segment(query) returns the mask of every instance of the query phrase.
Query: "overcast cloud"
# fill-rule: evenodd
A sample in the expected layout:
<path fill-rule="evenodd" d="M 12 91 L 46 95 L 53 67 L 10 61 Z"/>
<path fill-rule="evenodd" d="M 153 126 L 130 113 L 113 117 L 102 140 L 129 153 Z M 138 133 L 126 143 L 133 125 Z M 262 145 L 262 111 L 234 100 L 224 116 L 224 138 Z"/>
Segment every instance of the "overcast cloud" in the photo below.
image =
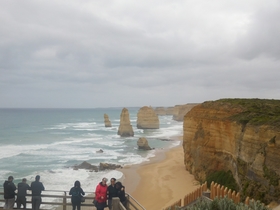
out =
<path fill-rule="evenodd" d="M 82 0 L 78 1 L 68 0 L 51 1 L 47 0 L 30 0 L 18 1 L 2 0 L 0 6 L 0 107 L 33 107 L 68 108 L 123 107 L 151 105 L 156 106 L 167 106 L 227 98 L 267 98 L 280 99 L 280 0 L 215 0 L 211 1 L 203 0 L 144 0 L 140 1 L 128 0 Z"/>

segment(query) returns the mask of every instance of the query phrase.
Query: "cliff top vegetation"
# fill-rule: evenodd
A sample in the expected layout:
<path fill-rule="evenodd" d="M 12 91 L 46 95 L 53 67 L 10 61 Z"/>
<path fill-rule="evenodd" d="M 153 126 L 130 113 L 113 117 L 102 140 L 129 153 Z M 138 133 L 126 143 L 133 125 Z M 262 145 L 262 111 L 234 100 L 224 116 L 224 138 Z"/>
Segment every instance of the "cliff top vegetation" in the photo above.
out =
<path fill-rule="evenodd" d="M 212 105 L 221 106 L 227 106 L 228 108 L 232 108 L 237 109 L 239 110 L 237 114 L 231 116 L 230 119 L 238 122 L 243 124 L 247 124 L 248 123 L 254 125 L 264 125 L 280 126 L 280 100 L 266 99 L 240 99 L 236 98 L 234 99 L 221 99 L 213 102 Z"/>

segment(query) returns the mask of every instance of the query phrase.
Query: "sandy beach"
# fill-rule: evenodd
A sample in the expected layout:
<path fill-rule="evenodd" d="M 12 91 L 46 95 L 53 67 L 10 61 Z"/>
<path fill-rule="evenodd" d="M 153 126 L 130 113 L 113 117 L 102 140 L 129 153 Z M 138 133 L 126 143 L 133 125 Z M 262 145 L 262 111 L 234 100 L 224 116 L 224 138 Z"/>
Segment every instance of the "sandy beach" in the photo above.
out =
<path fill-rule="evenodd" d="M 183 149 L 181 143 L 180 145 L 169 150 L 158 151 L 155 157 L 150 160 L 149 162 L 137 165 L 127 166 L 120 170 L 124 175 L 123 183 L 126 187 L 126 192 L 130 194 L 148 210 L 160 210 L 172 204 L 194 190 L 198 187 L 198 183 L 190 173 L 184 169 Z"/>

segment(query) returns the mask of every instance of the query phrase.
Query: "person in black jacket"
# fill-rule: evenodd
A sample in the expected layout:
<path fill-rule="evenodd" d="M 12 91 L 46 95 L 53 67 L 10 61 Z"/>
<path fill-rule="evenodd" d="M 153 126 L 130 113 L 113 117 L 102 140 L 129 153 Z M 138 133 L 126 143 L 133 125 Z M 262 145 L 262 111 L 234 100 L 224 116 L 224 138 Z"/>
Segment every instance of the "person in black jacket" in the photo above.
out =
<path fill-rule="evenodd" d="M 111 178 L 110 180 L 111 184 L 108 186 L 107 190 L 108 206 L 110 210 L 112 209 L 112 198 L 114 197 L 118 197 L 117 192 L 116 185 L 115 187 L 116 180 L 115 178 Z"/>
<path fill-rule="evenodd" d="M 18 190 L 16 204 L 17 202 L 17 209 L 20 209 L 21 205 L 23 205 L 23 209 L 26 209 L 26 200 L 27 190 L 29 190 L 32 188 L 25 182 L 27 181 L 26 178 L 23 178 L 21 183 L 18 183 Z"/>
<path fill-rule="evenodd" d="M 13 176 L 9 176 L 8 178 L 9 179 L 5 181 L 3 185 L 4 189 L 4 194 L 5 204 L 3 208 L 4 209 L 13 209 L 15 201 L 15 196 L 16 192 L 15 194 L 16 187 L 14 183 L 13 182 L 13 178 L 14 180 Z"/>
<path fill-rule="evenodd" d="M 122 203 L 125 208 L 126 208 L 127 200 L 127 199 L 125 195 L 125 186 L 123 186 L 121 182 L 117 182 L 116 184 L 117 194 L 119 198 L 121 203 Z"/>
<path fill-rule="evenodd" d="M 73 196 L 71 197 L 72 209 L 73 210 L 75 210 L 77 206 L 77 210 L 80 210 L 81 202 L 81 197 L 85 194 L 82 188 L 81 189 L 81 185 L 79 181 L 75 181 L 74 185 L 75 186 L 71 188 L 69 194 L 69 195 Z"/>
<path fill-rule="evenodd" d="M 31 183 L 32 197 L 32 210 L 39 210 L 42 200 L 41 196 L 41 192 L 45 189 L 43 185 L 39 180 L 40 180 L 40 176 L 38 174 L 35 178 L 35 181 Z"/>

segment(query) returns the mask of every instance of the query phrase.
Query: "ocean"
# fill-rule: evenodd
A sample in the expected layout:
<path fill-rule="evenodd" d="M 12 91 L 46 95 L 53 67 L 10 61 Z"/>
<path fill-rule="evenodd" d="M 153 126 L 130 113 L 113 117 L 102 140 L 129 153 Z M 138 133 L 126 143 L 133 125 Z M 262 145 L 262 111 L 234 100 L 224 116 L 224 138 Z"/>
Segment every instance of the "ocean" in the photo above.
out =
<path fill-rule="evenodd" d="M 72 166 L 80 164 L 85 161 L 93 165 L 98 165 L 103 162 L 122 165 L 122 166 L 142 163 L 151 159 L 155 154 L 157 150 L 175 147 L 181 143 L 178 141 L 165 141 L 173 136 L 182 135 L 182 122 L 173 121 L 171 116 L 159 116 L 160 125 L 160 129 L 154 129 L 144 130 L 136 128 L 137 114 L 139 108 L 128 108 L 130 116 L 130 120 L 134 131 L 134 137 L 121 137 L 117 135 L 122 108 L 71 109 L 0 109 L 0 182 L 3 183 L 11 174 L 14 178 L 15 185 L 20 182 L 23 177 L 27 178 L 29 184 L 34 180 L 36 175 L 39 174 L 46 190 L 58 190 L 69 191 L 76 180 L 79 180 L 84 191 L 89 192 L 94 192 L 96 186 L 103 177 L 121 179 L 122 173 L 116 170 L 96 172 L 81 169 L 77 170 L 73 170 Z M 140 137 L 146 137 L 151 147 L 156 150 L 144 151 L 137 150 L 137 141 Z M 112 127 L 106 128 L 104 124 L 104 113 L 108 114 Z M 97 153 L 101 148 L 105 152 Z"/>

